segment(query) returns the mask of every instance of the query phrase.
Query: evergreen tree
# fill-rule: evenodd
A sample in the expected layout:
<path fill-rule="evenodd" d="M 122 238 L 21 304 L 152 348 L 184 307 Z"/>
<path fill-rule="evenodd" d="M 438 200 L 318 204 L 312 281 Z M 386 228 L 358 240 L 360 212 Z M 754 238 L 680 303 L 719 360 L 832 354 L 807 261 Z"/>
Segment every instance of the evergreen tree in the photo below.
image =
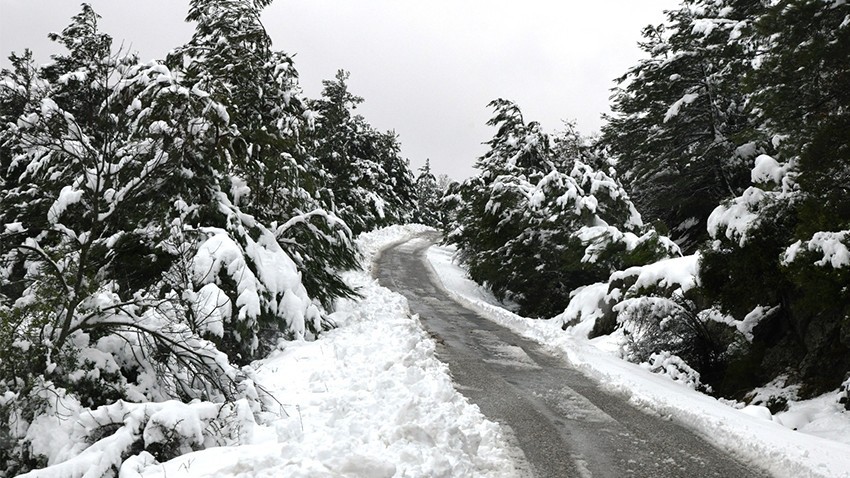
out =
<path fill-rule="evenodd" d="M 614 93 L 613 114 L 603 129 L 602 144 L 615 158 L 625 184 L 637 206 L 648 219 L 663 221 L 671 232 L 671 237 L 687 251 L 691 251 L 706 238 L 705 227 L 707 217 L 720 201 L 740 194 L 747 185 L 749 169 L 755 156 L 770 149 L 755 131 L 754 119 L 746 110 L 747 96 L 740 87 L 740 79 L 752 71 L 752 60 L 757 51 L 751 36 L 742 36 L 751 26 L 751 19 L 763 9 L 762 1 L 726 1 L 686 0 L 679 9 L 667 12 L 667 24 L 646 27 L 640 48 L 650 56 L 618 79 L 620 86 Z"/>
<path fill-rule="evenodd" d="M 40 397 L 46 394 L 67 395 L 91 408 L 121 399 L 165 400 L 170 398 L 224 400 L 257 392 L 209 339 L 219 341 L 235 323 L 222 315 L 225 304 L 195 287 L 193 264 L 201 228 L 191 226 L 208 214 L 221 177 L 215 149 L 222 130 L 228 129 L 226 110 L 203 92 L 185 87 L 162 63 L 140 64 L 135 57 L 111 51 L 112 38 L 98 30 L 98 15 L 86 4 L 68 27 L 51 38 L 69 49 L 44 68 L 34 68 L 28 55 L 13 58 L 13 70 L 2 71 L 0 102 L 11 106 L 0 125 L 3 165 L 0 193 L 0 284 L 0 391 L 10 397 L 0 409 L 0 423 L 21 420 L 14 431 L 4 426 L 0 457 L 6 471 L 20 472 L 38 463 L 27 459 L 26 424 L 52 406 Z"/>
<path fill-rule="evenodd" d="M 676 246 L 645 227 L 622 187 L 611 177 L 590 167 L 579 159 L 554 155 L 549 138 L 535 122 L 526 123 L 518 107 L 509 101 L 497 100 L 490 104 L 496 111 L 489 124 L 497 127 L 496 136 L 489 142 L 491 149 L 476 163 L 481 173 L 460 185 L 449 197 L 460 198 L 460 205 L 448 239 L 458 245 L 461 259 L 466 263 L 473 279 L 490 287 L 498 298 L 511 298 L 520 305 L 522 313 L 537 316 L 552 316 L 563 311 L 569 301 L 570 292 L 579 287 L 606 279 L 613 270 L 652 261 L 679 252 Z M 565 146 L 568 140 L 566 135 L 561 138 L 559 151 L 578 151 Z"/>
<path fill-rule="evenodd" d="M 52 347 L 60 351 L 73 331 L 95 325 L 101 315 L 88 310 L 90 300 L 108 292 L 119 303 L 135 303 L 136 292 L 152 287 L 172 260 L 156 248 L 169 233 L 169 220 L 180 216 L 172 204 L 186 196 L 206 194 L 205 182 L 215 179 L 213 167 L 200 159 L 209 151 L 190 147 L 214 143 L 215 129 L 223 124 L 214 105 L 206 98 L 179 87 L 162 64 L 140 65 L 135 58 L 111 53 L 111 38 L 97 30 L 97 14 L 86 4 L 70 26 L 52 38 L 68 47 L 70 54 L 55 56 L 52 64 L 37 73 L 41 85 L 37 94 L 21 97 L 23 105 L 19 120 L 3 124 L 4 150 L 16 153 L 4 175 L 0 220 L 10 225 L 3 235 L 2 253 L 11 273 L 10 283 L 17 283 L 9 303 L 25 294 L 40 293 L 46 301 L 57 300 L 52 311 L 26 310 L 41 316 L 38 320 L 50 328 Z M 26 93 L 32 68 L 3 71 L 9 94 Z M 40 264 L 25 271 L 21 263 Z"/>
<path fill-rule="evenodd" d="M 439 186 L 437 179 L 431 171 L 430 163 L 430 159 L 426 159 L 426 163 L 419 169 L 419 175 L 416 179 L 415 184 L 417 203 L 417 221 L 421 223 L 434 227 L 440 227 L 442 223 L 441 204 L 441 200 L 443 193 Z"/>
<path fill-rule="evenodd" d="M 847 136 L 850 131 L 850 79 L 847 74 L 847 63 L 850 58 L 850 41 L 847 17 L 849 7 L 842 2 L 803 0 L 784 0 L 773 6 L 757 23 L 758 35 L 767 39 L 759 68 L 750 76 L 749 87 L 753 93 L 752 104 L 769 133 L 778 142 L 778 155 L 786 160 L 798 161 L 800 187 L 806 194 L 801 209 L 800 237 L 847 225 L 850 218 L 850 141 Z"/>
<path fill-rule="evenodd" d="M 272 43 L 260 20 L 261 11 L 270 1 L 232 0 L 198 1 L 191 1 L 187 21 L 196 22 L 196 30 L 190 42 L 170 53 L 167 63 L 183 72 L 183 80 L 194 89 L 206 92 L 226 109 L 231 127 L 220 139 L 216 152 L 225 164 L 226 173 L 221 189 L 235 206 L 272 228 L 279 244 L 305 273 L 303 279 L 309 293 L 327 307 L 331 306 L 334 298 L 351 296 L 355 293 L 339 278 L 338 271 L 357 267 L 350 229 L 333 214 L 333 204 L 322 200 L 321 181 L 321 165 L 308 154 L 302 137 L 312 126 L 313 115 L 302 98 L 291 56 L 272 49 Z M 232 227 L 250 229 L 253 224 L 243 222 Z M 235 231 L 240 236 L 247 234 Z"/>
<path fill-rule="evenodd" d="M 370 126 L 362 116 L 354 114 L 354 110 L 364 99 L 349 92 L 347 81 L 350 73 L 339 70 L 334 80 L 325 80 L 321 99 L 313 102 L 312 106 L 317 113 L 316 127 L 313 133 L 312 155 L 316 157 L 324 170 L 324 183 L 331 194 L 337 212 L 352 229 L 355 234 L 391 224 L 407 222 L 413 218 L 415 195 L 412 176 L 406 160 L 400 157 L 400 146 L 394 132 L 380 133 Z"/>
<path fill-rule="evenodd" d="M 199 24 L 194 37 L 163 62 L 140 63 L 136 57 L 112 50 L 112 38 L 98 29 L 99 17 L 87 3 L 66 29 L 50 37 L 68 49 L 43 68 L 34 66 L 30 53 L 11 57 L 12 68 L 0 74 L 0 355 L 0 474 L 14 475 L 45 464 L 30 448 L 27 429 L 39 417 L 58 413 L 50 396 L 81 409 L 106 405 L 106 415 L 126 416 L 129 402 L 196 400 L 221 403 L 203 438 L 233 442 L 239 434 L 236 423 L 269 406 L 269 400 L 253 382 L 250 369 L 237 367 L 265 354 L 281 338 L 309 338 L 332 325 L 325 314 L 335 298 L 355 293 L 340 279 L 339 270 L 357 266 L 349 227 L 333 213 L 332 197 L 321 190 L 325 176 L 316 160 L 308 154 L 303 134 L 311 129 L 313 115 L 300 95 L 291 58 L 274 50 L 259 20 L 259 10 L 269 2 L 235 1 L 192 2 L 189 18 Z M 93 442 L 115 433 L 128 435 L 102 462 L 111 470 L 142 447 L 163 461 L 195 445 L 196 439 L 167 431 L 159 441 L 146 435 L 152 418 L 147 414 L 136 423 L 110 422 L 86 431 Z M 399 178 L 411 179 L 394 134 L 368 131 L 363 134 L 386 175 L 372 178 L 390 188 L 405 189 Z"/>
<path fill-rule="evenodd" d="M 740 320 L 767 306 L 771 312 L 761 317 L 746 358 L 745 379 L 752 387 L 783 373 L 804 385 L 801 392 L 804 396 L 837 388 L 850 368 L 850 300 L 846 285 L 850 279 L 850 259 L 846 259 L 850 238 L 850 208 L 847 167 L 850 156 L 850 117 L 846 63 L 850 49 L 847 20 L 850 8 L 843 4 L 806 0 L 776 2 L 755 22 L 756 28 L 750 33 L 763 44 L 759 67 L 744 82 L 752 93 L 753 112 L 777 148 L 777 157 L 759 156 L 752 173 L 753 187 L 713 212 L 708 228 L 714 241 L 704 253 L 700 275 L 706 292 L 724 312 Z"/>

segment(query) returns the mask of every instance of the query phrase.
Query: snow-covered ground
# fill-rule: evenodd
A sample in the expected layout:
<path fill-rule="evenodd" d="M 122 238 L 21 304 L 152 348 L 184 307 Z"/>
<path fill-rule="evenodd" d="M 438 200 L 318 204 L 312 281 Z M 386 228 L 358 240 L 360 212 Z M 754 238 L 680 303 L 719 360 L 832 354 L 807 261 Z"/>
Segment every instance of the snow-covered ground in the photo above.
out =
<path fill-rule="evenodd" d="M 772 416 L 767 408 L 725 403 L 619 358 L 618 336 L 606 336 L 591 340 L 586 338 L 593 322 L 587 320 L 563 332 L 560 319 L 534 320 L 518 316 L 501 307 L 497 300 L 466 276 L 466 272 L 452 261 L 453 248 L 433 247 L 428 250 L 428 259 L 448 293 L 457 300 L 488 318 L 547 346 L 612 391 L 628 396 L 631 403 L 662 416 L 673 418 L 695 430 L 722 449 L 762 467 L 778 477 L 850 477 L 850 413 L 844 412 L 833 393 L 804 402 L 789 402 L 789 411 Z"/>
<path fill-rule="evenodd" d="M 341 302 L 333 317 L 339 326 L 314 341 L 287 342 L 268 358 L 254 365 L 258 381 L 282 403 L 279 417 L 264 425 L 255 425 L 250 445 L 210 448 L 184 455 L 163 464 L 145 465 L 141 459 L 124 465 L 120 477 L 168 478 L 213 476 L 220 477 L 506 477 L 517 475 L 499 426 L 485 419 L 478 409 L 454 389 L 446 366 L 434 357 L 435 343 L 423 330 L 417 317 L 411 315 L 405 298 L 382 287 L 366 271 L 347 273 L 346 280 L 358 287 L 364 299 Z M 367 269 L 381 249 L 426 230 L 423 226 L 396 226 L 359 237 L 358 241 Z"/>

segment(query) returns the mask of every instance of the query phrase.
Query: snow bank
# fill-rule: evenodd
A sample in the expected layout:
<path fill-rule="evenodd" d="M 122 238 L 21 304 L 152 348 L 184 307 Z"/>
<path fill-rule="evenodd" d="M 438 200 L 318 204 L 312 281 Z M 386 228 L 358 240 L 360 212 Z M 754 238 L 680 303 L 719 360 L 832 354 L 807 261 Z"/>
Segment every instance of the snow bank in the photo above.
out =
<path fill-rule="evenodd" d="M 240 477 L 321 477 L 339 476 L 362 477 L 507 477 L 516 475 L 500 430 L 454 389 L 446 366 L 434 358 L 435 343 L 423 330 L 416 316 L 411 316 L 405 299 L 380 286 L 367 272 L 348 272 L 344 279 L 358 288 L 364 299 L 340 301 L 332 318 L 339 326 L 314 341 L 285 342 L 268 358 L 253 365 L 258 379 L 280 403 L 280 413 L 266 424 L 255 427 L 253 440 L 247 445 L 206 449 L 184 455 L 161 465 L 141 456 L 124 464 L 121 477 L 170 478 L 194 476 Z M 384 248 L 431 229 L 422 226 L 395 226 L 359 236 L 357 242 L 368 265 Z"/>
<path fill-rule="evenodd" d="M 381 251 L 399 243 L 404 242 L 422 233 L 430 231 L 434 231 L 433 228 L 419 224 L 410 224 L 406 225 L 395 225 L 359 235 L 355 242 L 362 255 L 362 262 L 366 269 L 371 269 L 374 265 L 374 263 Z"/>
<path fill-rule="evenodd" d="M 564 312 L 553 318 L 554 322 L 558 323 L 561 328 L 574 327 L 579 327 L 587 336 L 593 328 L 595 321 L 604 315 L 603 308 L 609 285 L 608 283 L 597 283 L 578 288 L 570 293 L 570 301 Z"/>
<path fill-rule="evenodd" d="M 546 320 L 535 320 L 521 317 L 498 306 L 498 302 L 483 289 L 467 278 L 465 271 L 445 258 L 451 256 L 451 249 L 433 246 L 428 252 L 428 257 L 436 273 L 451 296 L 490 319 L 524 336 L 542 343 L 612 391 L 628 396 L 631 403 L 652 413 L 673 418 L 700 433 L 704 438 L 732 455 L 761 467 L 778 477 L 850 477 L 850 414 L 842 411 L 834 396 L 826 396 L 805 402 L 791 403 L 789 411 L 772 417 L 761 409 L 740 410 L 640 366 L 620 359 L 617 333 L 590 340 L 586 339 L 590 320 L 586 320 L 564 332 L 561 328 L 563 317 Z M 590 303 L 598 300 L 602 288 L 598 285 L 586 288 L 579 292 Z M 695 259 L 681 258 L 681 264 L 684 268 Z"/>

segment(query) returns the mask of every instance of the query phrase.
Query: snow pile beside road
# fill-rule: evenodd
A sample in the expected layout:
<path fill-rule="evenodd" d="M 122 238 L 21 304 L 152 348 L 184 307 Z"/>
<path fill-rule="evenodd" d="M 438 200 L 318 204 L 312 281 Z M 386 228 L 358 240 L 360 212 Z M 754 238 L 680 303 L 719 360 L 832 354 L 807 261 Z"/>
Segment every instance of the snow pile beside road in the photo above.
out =
<path fill-rule="evenodd" d="M 779 477 L 850 477 L 850 414 L 843 413 L 835 400 L 816 399 L 805 402 L 791 403 L 789 412 L 772 417 L 765 407 L 767 414 L 757 413 L 750 407 L 741 410 L 619 358 L 619 338 L 616 334 L 590 340 L 586 338 L 593 320 L 585 320 L 564 332 L 561 319 L 535 320 L 516 315 L 499 306 L 495 298 L 467 277 L 466 272 L 452 261 L 453 248 L 433 247 L 428 250 L 428 259 L 447 292 L 457 300 L 490 319 L 524 336 L 544 344 L 612 391 L 629 396 L 631 403 L 657 414 L 670 417 L 702 434 L 706 439 L 735 456 L 757 465 Z M 799 431 L 788 428 L 792 418 L 806 417 L 794 422 Z"/>
<path fill-rule="evenodd" d="M 120 477 L 171 478 L 205 476 L 228 477 L 472 477 L 515 477 L 516 473 L 498 425 L 485 419 L 478 409 L 454 389 L 446 366 L 434 357 L 435 342 L 422 330 L 418 318 L 410 316 L 406 299 L 380 286 L 365 272 L 348 272 L 344 278 L 359 289 L 363 299 L 342 301 L 332 318 L 340 325 L 313 342 L 299 341 L 282 343 L 280 350 L 255 365 L 257 380 L 281 402 L 280 415 L 266 425 L 256 425 L 252 444 L 235 447 L 211 448 L 182 456 L 163 464 L 140 466 L 135 470 L 123 469 Z M 358 244 L 368 265 L 381 249 L 427 230 L 420 226 L 396 226 L 359 237 Z"/>
<path fill-rule="evenodd" d="M 375 261 L 380 252 L 394 245 L 408 240 L 425 232 L 434 231 L 431 227 L 419 224 L 410 224 L 406 225 L 395 225 L 386 227 L 372 232 L 361 234 L 355 241 L 359 251 L 361 252 L 364 268 L 371 272 Z"/>

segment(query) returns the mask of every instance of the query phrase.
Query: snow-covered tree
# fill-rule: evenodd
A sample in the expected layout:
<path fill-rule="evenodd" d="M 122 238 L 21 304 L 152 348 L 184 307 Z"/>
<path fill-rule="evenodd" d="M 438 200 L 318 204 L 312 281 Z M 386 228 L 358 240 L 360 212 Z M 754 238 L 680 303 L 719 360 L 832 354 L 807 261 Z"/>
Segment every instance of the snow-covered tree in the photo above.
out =
<path fill-rule="evenodd" d="M 417 203 L 416 221 L 434 227 L 438 227 L 442 226 L 441 201 L 444 192 L 439 185 L 437 179 L 431 171 L 430 163 L 430 159 L 426 159 L 426 163 L 419 169 L 419 174 L 415 181 L 415 187 Z"/>
<path fill-rule="evenodd" d="M 824 230 L 832 230 L 841 222 L 844 227 L 850 215 L 850 167 L 850 142 L 847 134 L 850 129 L 850 79 L 847 74 L 847 61 L 850 54 L 849 22 L 850 6 L 839 1 L 784 0 L 771 7 L 756 24 L 758 36 L 765 38 L 759 65 L 749 82 L 755 114 L 766 124 L 765 128 L 777 144 L 778 157 L 785 161 L 794 160 L 798 162 L 800 187 L 806 192 L 800 226 L 802 235 Z"/>
<path fill-rule="evenodd" d="M 122 399 L 138 401 L 174 398 L 218 400 L 233 399 L 254 387 L 215 345 L 231 327 L 222 313 L 230 305 L 196 280 L 193 264 L 199 237 L 205 233 L 193 223 L 209 212 L 220 176 L 213 154 L 220 132 L 228 127 L 225 109 L 202 91 L 187 88 L 161 63 L 140 64 L 135 57 L 111 51 L 111 37 L 98 31 L 98 16 L 87 4 L 66 29 L 51 37 L 68 48 L 68 54 L 55 55 L 50 65 L 35 69 L 25 56 L 15 61 L 13 71 L 3 71 L 0 95 L 4 104 L 14 104 L 17 118 L 5 117 L 0 132 L 4 162 L 0 199 L 0 281 L 4 284 L 0 301 L 0 389 L 4 394 L 0 421 L 9 425 L 2 452 L 9 469 L 20 471 L 36 464 L 28 459 L 26 427 L 53 406 L 44 396 L 70 396 L 80 406 L 96 406 Z"/>
<path fill-rule="evenodd" d="M 298 75 L 290 56 L 272 49 L 271 39 L 260 21 L 260 13 L 270 1 L 233 0 L 191 1 L 187 21 L 196 23 L 195 33 L 190 41 L 170 54 L 166 64 L 182 71 L 182 81 L 192 88 L 205 92 L 226 108 L 230 127 L 219 141 L 216 151 L 226 172 L 220 189 L 240 212 L 225 224 L 248 231 L 255 226 L 249 221 L 242 221 L 241 211 L 247 213 L 273 231 L 280 246 L 304 272 L 303 281 L 312 297 L 329 307 L 335 297 L 350 296 L 354 293 L 339 278 L 338 271 L 357 266 L 350 229 L 333 212 L 333 204 L 322 200 L 321 182 L 322 166 L 307 153 L 304 137 L 313 126 L 314 113 L 308 109 L 297 82 Z M 249 234 L 234 230 L 236 236 L 243 237 Z"/>
<path fill-rule="evenodd" d="M 323 181 L 326 189 L 330 193 L 338 214 L 351 227 L 355 234 L 383 226 L 410 221 L 413 217 L 415 196 L 413 177 L 406 160 L 400 156 L 400 146 L 394 132 L 378 132 L 361 116 L 353 112 L 364 99 L 349 92 L 347 81 L 350 74 L 340 69 L 333 80 L 325 80 L 321 99 L 311 102 L 317 116 L 310 151 L 320 163 L 324 171 Z"/>
<path fill-rule="evenodd" d="M 314 165 L 300 142 L 300 130 L 310 127 L 310 116 L 297 94 L 294 69 L 286 56 L 269 51 L 254 2 L 197 2 L 189 15 L 199 21 L 199 33 L 167 62 L 140 63 L 135 56 L 112 50 L 112 38 L 98 30 L 98 15 L 86 3 L 67 28 L 50 37 L 69 49 L 43 68 L 34 66 L 29 55 L 12 56 L 13 69 L 1 72 L 0 87 L 0 304 L 0 457 L 6 474 L 44 465 L 31 447 L 28 427 L 65 411 L 82 414 L 82 408 L 106 405 L 116 414 L 99 427 L 88 428 L 81 440 L 118 440 L 104 470 L 118 466 L 131 450 L 143 446 L 160 458 L 195 445 L 194 438 L 156 432 L 163 440 L 142 436 L 157 415 L 112 403 L 196 399 L 217 402 L 246 398 L 244 405 L 215 406 L 223 415 L 205 418 L 214 434 L 236 433 L 225 422 L 238 415 L 240 421 L 266 403 L 246 370 L 237 367 L 268 351 L 282 337 L 307 338 L 329 326 L 321 304 L 353 292 L 339 277 L 339 269 L 356 265 L 349 228 L 321 203 L 308 170 Z M 234 73 L 238 63 L 258 76 L 250 81 Z"/>
<path fill-rule="evenodd" d="M 496 111 L 489 124 L 497 127 L 496 136 L 489 142 L 491 149 L 476 163 L 481 173 L 463 183 L 454 195 L 461 199 L 456 221 L 447 239 L 457 244 L 473 279 L 489 286 L 498 297 L 512 299 L 521 306 L 523 313 L 539 316 L 552 316 L 563 311 L 569 300 L 570 292 L 578 287 L 600 281 L 619 268 L 653 261 L 679 252 L 675 245 L 645 226 L 622 187 L 606 173 L 595 170 L 577 158 L 561 157 L 553 154 L 549 136 L 541 131 L 538 123 L 526 123 L 518 107 L 509 101 L 497 100 L 490 104 Z M 563 147 L 560 151 L 574 151 Z"/>
<path fill-rule="evenodd" d="M 784 373 L 803 383 L 803 396 L 837 388 L 850 370 L 850 298 L 846 286 L 850 278 L 850 206 L 847 167 L 850 156 L 850 114 L 847 109 L 849 84 L 846 72 L 847 53 L 850 49 L 850 7 L 840 2 L 804 1 L 784 1 L 773 4 L 757 22 L 753 34 L 762 38 L 763 47 L 758 69 L 744 82 L 752 92 L 752 109 L 777 148 L 776 156 L 758 156 L 751 174 L 752 185 L 739 196 L 717 208 L 709 218 L 709 232 L 714 240 L 705 252 L 700 275 L 705 290 L 721 310 L 738 320 L 759 316 L 748 357 L 750 384 L 764 383 Z"/>
<path fill-rule="evenodd" d="M 720 201 L 740 194 L 747 185 L 748 172 L 756 155 L 770 148 L 754 129 L 755 118 L 746 111 L 747 94 L 741 87 L 741 79 L 751 72 L 756 48 L 743 33 L 752 28 L 752 19 L 764 8 L 759 0 L 745 1 L 685 0 L 679 8 L 668 12 L 666 24 L 645 27 L 640 48 L 650 57 L 641 61 L 618 80 L 620 85 L 615 91 L 612 115 L 603 129 L 602 143 L 615 158 L 624 182 L 641 213 L 651 220 L 662 220 L 670 230 L 671 237 L 687 251 L 693 251 L 705 237 L 706 218 Z"/>
<path fill-rule="evenodd" d="M 629 336 L 628 353 L 640 362 L 667 352 L 685 360 L 717 393 L 742 398 L 745 391 L 784 375 L 802 384 L 803 396 L 838 388 L 848 372 L 848 284 L 850 211 L 847 170 L 849 145 L 847 56 L 850 9 L 845 3 L 815 0 L 762 1 L 758 0 L 685 0 L 680 8 L 669 12 L 666 24 L 645 29 L 642 47 L 650 56 L 624 75 L 615 96 L 614 115 L 605 128 L 601 146 L 613 156 L 637 205 L 649 217 L 665 220 L 677 241 L 692 251 L 705 236 L 700 254 L 688 257 L 689 274 L 664 274 L 664 281 L 641 280 L 642 275 L 658 278 L 663 262 L 613 274 L 608 282 L 587 290 L 602 311 L 596 324 L 607 331 L 619 325 Z"/>

